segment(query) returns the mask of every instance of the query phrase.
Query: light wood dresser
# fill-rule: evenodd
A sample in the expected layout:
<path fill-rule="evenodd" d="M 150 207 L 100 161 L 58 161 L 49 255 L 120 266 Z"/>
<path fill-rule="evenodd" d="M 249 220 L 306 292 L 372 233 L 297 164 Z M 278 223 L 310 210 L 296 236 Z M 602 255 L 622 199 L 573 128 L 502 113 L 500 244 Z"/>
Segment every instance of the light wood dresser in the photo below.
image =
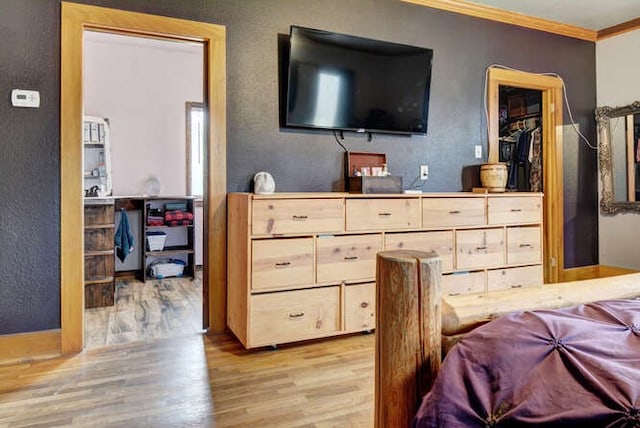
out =
<path fill-rule="evenodd" d="M 442 257 L 443 294 L 457 294 L 542 284 L 542 193 L 481 194 L 473 193 L 433 193 L 417 195 L 365 195 L 342 193 L 278 193 L 271 195 L 255 195 L 248 193 L 229 193 L 228 198 L 228 326 L 247 349 L 251 348 L 369 330 L 375 327 L 375 284 L 377 251 L 394 249 L 412 249 L 435 252 Z"/>

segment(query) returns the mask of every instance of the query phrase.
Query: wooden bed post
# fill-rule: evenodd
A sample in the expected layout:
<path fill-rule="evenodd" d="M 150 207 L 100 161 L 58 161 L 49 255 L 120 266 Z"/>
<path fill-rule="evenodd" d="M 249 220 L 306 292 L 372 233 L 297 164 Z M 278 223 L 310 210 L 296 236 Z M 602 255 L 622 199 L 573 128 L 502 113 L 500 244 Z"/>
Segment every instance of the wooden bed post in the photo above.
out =
<path fill-rule="evenodd" d="M 441 259 L 432 254 L 418 251 L 400 250 L 379 252 L 377 256 L 376 343 L 375 376 L 375 428 L 408 427 L 418 408 L 421 398 L 432 386 L 441 364 Z"/>

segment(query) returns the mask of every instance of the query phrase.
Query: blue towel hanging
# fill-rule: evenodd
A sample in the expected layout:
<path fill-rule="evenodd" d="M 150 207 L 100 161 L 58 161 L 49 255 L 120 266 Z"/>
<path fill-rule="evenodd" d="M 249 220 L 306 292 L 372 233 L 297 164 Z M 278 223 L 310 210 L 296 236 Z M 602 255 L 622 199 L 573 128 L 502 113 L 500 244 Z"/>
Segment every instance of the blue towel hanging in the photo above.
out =
<path fill-rule="evenodd" d="M 114 241 L 118 258 L 123 262 L 126 258 L 134 249 L 134 237 L 129 225 L 128 216 L 124 208 L 121 208 L 121 218 L 115 234 Z"/>

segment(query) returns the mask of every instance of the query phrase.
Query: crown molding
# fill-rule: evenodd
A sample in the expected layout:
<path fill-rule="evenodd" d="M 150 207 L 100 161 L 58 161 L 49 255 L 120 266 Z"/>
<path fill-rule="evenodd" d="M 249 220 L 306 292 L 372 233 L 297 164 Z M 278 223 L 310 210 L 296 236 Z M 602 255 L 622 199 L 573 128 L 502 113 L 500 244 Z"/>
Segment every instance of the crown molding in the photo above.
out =
<path fill-rule="evenodd" d="M 599 41 L 607 38 L 616 36 L 639 29 L 640 29 L 640 18 L 635 18 L 635 19 L 616 25 L 602 29 L 597 32 L 597 40 Z"/>
<path fill-rule="evenodd" d="M 404 2 L 457 13 L 461 14 L 522 27 L 551 33 L 574 38 L 582 40 L 595 42 L 599 34 L 597 31 L 540 18 L 530 16 L 515 12 L 507 11 L 489 6 L 478 4 L 463 0 L 400 0 Z"/>

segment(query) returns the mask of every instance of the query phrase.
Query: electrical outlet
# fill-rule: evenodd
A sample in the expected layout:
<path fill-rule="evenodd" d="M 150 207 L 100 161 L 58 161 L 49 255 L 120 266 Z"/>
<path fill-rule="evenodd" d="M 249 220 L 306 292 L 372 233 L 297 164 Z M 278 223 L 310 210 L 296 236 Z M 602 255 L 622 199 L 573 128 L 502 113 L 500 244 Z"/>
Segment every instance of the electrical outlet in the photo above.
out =
<path fill-rule="evenodd" d="M 421 165 L 420 168 L 420 179 L 423 180 L 427 180 L 428 178 L 428 165 Z"/>
<path fill-rule="evenodd" d="M 477 159 L 481 159 L 482 157 L 482 146 L 480 145 L 475 145 L 475 158 Z"/>

